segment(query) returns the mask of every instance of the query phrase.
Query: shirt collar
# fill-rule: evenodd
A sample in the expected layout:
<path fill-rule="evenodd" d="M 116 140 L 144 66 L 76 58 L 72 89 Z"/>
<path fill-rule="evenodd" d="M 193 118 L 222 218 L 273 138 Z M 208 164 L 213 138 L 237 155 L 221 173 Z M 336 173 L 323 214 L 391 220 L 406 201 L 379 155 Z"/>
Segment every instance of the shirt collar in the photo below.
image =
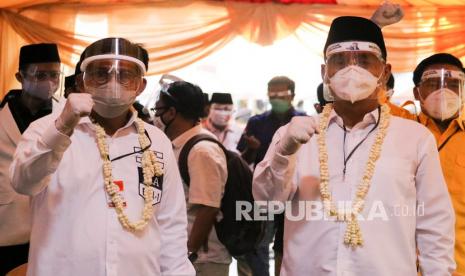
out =
<path fill-rule="evenodd" d="M 200 123 L 192 128 L 186 131 L 177 137 L 172 141 L 173 146 L 175 149 L 180 148 L 192 137 L 196 135 L 201 133 L 202 129 L 202 127 Z"/>
<path fill-rule="evenodd" d="M 435 128 L 439 130 L 439 129 L 433 119 L 424 113 L 422 112 L 421 111 L 418 117 L 420 123 L 427 127 L 431 124 L 433 124 Z M 461 115 L 452 121 L 451 120 L 451 124 L 457 124 L 463 132 L 464 130 L 465 132 L 465 115 L 463 112 Z"/>
<path fill-rule="evenodd" d="M 379 113 L 378 108 L 377 108 L 370 112 L 365 114 L 363 120 L 355 125 L 355 126 L 351 128 L 354 129 L 361 128 L 361 129 L 365 128 L 371 124 L 376 123 L 379 119 L 380 111 Z M 335 123 L 342 128 L 344 125 L 342 117 L 339 116 L 336 112 L 334 108 L 333 109 L 330 114 L 329 121 L 329 126 L 331 123 Z"/>
<path fill-rule="evenodd" d="M 137 115 L 137 111 L 133 110 L 130 107 L 129 111 L 131 114 L 129 119 L 127 123 L 122 127 L 119 129 L 124 129 L 130 127 L 131 125 L 135 125 L 134 126 L 135 131 L 136 129 L 135 121 L 138 116 Z M 85 125 L 91 127 L 89 128 L 94 128 L 94 125 L 88 116 L 82 118 L 78 124 L 81 125 Z"/>

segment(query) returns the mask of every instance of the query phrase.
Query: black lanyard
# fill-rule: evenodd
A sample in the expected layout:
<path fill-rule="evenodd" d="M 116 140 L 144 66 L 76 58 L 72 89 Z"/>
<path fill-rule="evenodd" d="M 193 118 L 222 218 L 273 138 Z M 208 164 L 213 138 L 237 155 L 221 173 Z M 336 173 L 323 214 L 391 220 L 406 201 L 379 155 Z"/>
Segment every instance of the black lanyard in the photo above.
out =
<path fill-rule="evenodd" d="M 146 130 L 144 130 L 145 134 L 149 140 L 150 144 L 147 146 L 137 151 L 135 151 L 131 153 L 126 153 L 128 154 L 121 155 L 110 160 L 110 162 L 113 162 L 124 158 L 130 156 L 134 154 L 142 153 L 151 147 L 152 143 L 152 142 L 148 133 Z"/>
<path fill-rule="evenodd" d="M 344 126 L 343 124 L 344 135 L 343 144 L 344 164 L 343 175 L 345 176 L 346 171 L 346 167 L 348 162 L 353 155 L 354 153 L 362 144 L 377 127 L 378 127 L 380 119 L 381 114 L 380 113 L 380 107 L 378 107 L 378 120 L 377 120 L 375 125 L 368 133 L 365 137 L 365 138 L 360 141 L 352 150 L 346 158 L 345 144 L 346 140 L 346 135 L 347 131 L 344 123 Z"/>

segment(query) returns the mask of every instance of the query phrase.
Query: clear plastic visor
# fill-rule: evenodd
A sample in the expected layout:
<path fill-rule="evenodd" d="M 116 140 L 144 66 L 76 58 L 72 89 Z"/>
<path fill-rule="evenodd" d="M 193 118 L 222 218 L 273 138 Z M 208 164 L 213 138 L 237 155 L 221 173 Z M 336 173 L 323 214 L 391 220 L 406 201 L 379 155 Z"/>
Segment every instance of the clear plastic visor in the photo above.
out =
<path fill-rule="evenodd" d="M 96 60 L 88 64 L 83 74 L 84 86 L 85 90 L 96 98 L 119 99 L 134 93 L 139 90 L 139 89 L 143 83 L 143 73 L 138 65 L 133 62 L 125 60 L 105 59 L 100 60 Z"/>
<path fill-rule="evenodd" d="M 345 68 L 352 65 L 360 67 L 371 72 L 375 75 L 380 75 L 384 68 L 384 62 L 382 58 L 378 55 L 372 52 L 368 51 L 346 51 L 342 52 L 337 52 L 328 56 L 326 60 L 326 66 L 328 70 L 332 72 L 336 72 Z"/>

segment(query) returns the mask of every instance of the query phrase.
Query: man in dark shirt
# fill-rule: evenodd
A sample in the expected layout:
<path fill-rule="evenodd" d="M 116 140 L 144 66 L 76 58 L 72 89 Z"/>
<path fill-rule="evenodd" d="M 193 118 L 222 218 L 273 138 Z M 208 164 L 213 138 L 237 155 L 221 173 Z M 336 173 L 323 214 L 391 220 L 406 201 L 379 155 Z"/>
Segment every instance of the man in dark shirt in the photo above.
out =
<path fill-rule="evenodd" d="M 22 89 L 9 91 L 0 104 L 0 222 L 0 275 L 4 275 L 13 268 L 27 262 L 30 230 L 29 197 L 15 193 L 9 181 L 8 172 L 12 157 L 22 133 L 26 130 L 30 123 L 52 112 L 53 100 L 52 96 L 59 87 L 60 79 L 60 60 L 56 44 L 35 44 L 23 46 L 20 51 L 19 70 L 16 74 L 17 80 L 21 83 Z"/>
<path fill-rule="evenodd" d="M 256 165 L 264 158 L 275 132 L 282 126 L 289 123 L 293 116 L 305 116 L 306 114 L 302 112 L 296 111 L 292 105 L 295 93 L 295 82 L 284 76 L 279 76 L 271 79 L 268 83 L 268 95 L 272 109 L 264 113 L 251 117 L 248 122 L 245 130 L 238 144 L 237 149 L 242 153 L 242 157 L 250 164 Z M 272 222 L 268 223 L 267 230 L 263 241 L 257 249 L 256 254 L 249 254 L 245 257 L 252 271 L 254 276 L 269 275 L 269 244 L 276 229 L 276 234 L 274 246 L 275 256 L 275 265 L 279 272 L 282 254 L 282 250 L 284 219 L 284 214 L 275 216 L 274 230 Z"/>

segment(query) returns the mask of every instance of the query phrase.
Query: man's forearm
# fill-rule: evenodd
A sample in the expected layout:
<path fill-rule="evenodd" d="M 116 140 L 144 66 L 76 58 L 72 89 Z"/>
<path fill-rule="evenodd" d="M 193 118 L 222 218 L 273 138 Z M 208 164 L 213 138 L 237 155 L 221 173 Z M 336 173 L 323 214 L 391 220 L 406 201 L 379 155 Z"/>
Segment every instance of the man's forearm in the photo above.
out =
<path fill-rule="evenodd" d="M 200 248 L 208 239 L 209 234 L 216 220 L 216 217 L 220 209 L 216 208 L 202 205 L 198 207 L 198 208 L 194 222 L 189 236 L 187 245 L 190 252 L 197 252 Z"/>

